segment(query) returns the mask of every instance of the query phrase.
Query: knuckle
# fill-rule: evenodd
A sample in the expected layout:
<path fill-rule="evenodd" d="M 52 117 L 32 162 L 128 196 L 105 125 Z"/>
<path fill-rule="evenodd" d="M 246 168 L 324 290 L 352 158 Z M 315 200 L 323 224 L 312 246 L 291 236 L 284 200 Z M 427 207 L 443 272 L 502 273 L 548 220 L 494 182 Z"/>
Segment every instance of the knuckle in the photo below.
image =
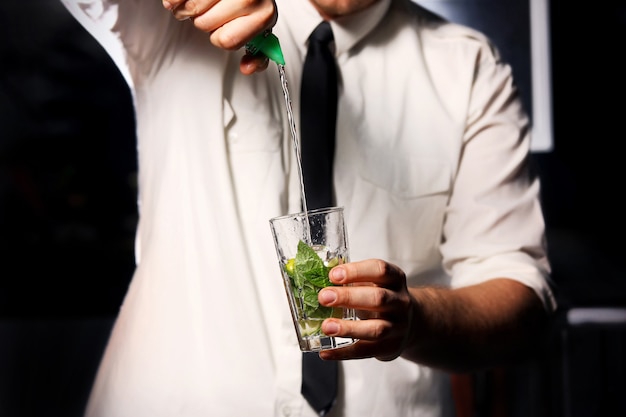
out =
<path fill-rule="evenodd" d="M 181 20 L 189 18 L 198 14 L 198 10 L 196 3 L 192 0 L 188 0 L 186 1 L 171 1 L 172 8 L 174 15 L 177 19 Z"/>
<path fill-rule="evenodd" d="M 198 12 L 198 7 L 195 1 L 193 0 L 187 0 L 183 5 L 183 7 L 186 11 L 190 13 L 195 14 Z"/>
<path fill-rule="evenodd" d="M 277 11 L 273 1 L 257 0 L 242 0 L 242 9 L 255 12 L 257 18 L 261 21 L 264 26 L 266 25 L 275 23 L 275 19 L 277 14 Z"/>
<path fill-rule="evenodd" d="M 172 9 L 176 9 L 175 8 L 180 6 L 180 4 L 182 4 L 184 0 L 163 0 L 162 2 L 164 6 L 168 6 Z"/>
<path fill-rule="evenodd" d="M 383 288 L 376 287 L 372 287 L 372 297 L 371 302 L 373 306 L 382 306 L 387 305 L 390 301 L 390 299 L 389 292 Z"/>
<path fill-rule="evenodd" d="M 390 329 L 389 325 L 382 321 L 376 321 L 373 326 L 371 332 L 372 332 L 371 337 L 372 335 L 373 340 L 379 340 L 385 338 L 389 333 Z"/>
<path fill-rule="evenodd" d="M 383 276 L 387 275 L 390 269 L 390 265 L 386 262 L 382 260 L 378 259 L 375 260 L 376 264 L 376 268 L 381 276 Z"/>
<path fill-rule="evenodd" d="M 335 303 L 336 305 L 353 306 L 358 304 L 358 297 L 352 292 L 350 287 L 333 287 L 332 289 L 335 293 L 337 298 Z"/>
<path fill-rule="evenodd" d="M 211 36 L 211 42 L 215 45 L 219 46 L 221 48 L 228 50 L 234 50 L 238 49 L 241 45 L 241 41 L 238 39 L 232 36 L 232 34 L 227 31 L 223 30 L 215 31 Z"/>

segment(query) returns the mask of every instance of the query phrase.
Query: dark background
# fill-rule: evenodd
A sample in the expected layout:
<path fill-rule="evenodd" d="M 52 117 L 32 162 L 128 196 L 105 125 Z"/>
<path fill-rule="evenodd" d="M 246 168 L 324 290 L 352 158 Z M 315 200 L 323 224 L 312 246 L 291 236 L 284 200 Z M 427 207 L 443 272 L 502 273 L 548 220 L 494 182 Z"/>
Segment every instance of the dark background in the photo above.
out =
<path fill-rule="evenodd" d="M 132 100 L 122 77 L 104 52 L 57 1 L 44 0 L 0 3 L 0 417 L 79 416 L 111 324 L 116 315 L 132 273 L 134 228 L 136 223 L 136 159 Z M 622 59 L 626 37 L 626 5 L 603 3 L 596 8 L 551 2 L 551 32 L 554 151 L 532 155 L 543 179 L 543 198 L 560 312 L 545 354 L 529 365 L 494 374 L 476 375 L 473 416 L 625 416 L 626 336 L 621 326 L 570 328 L 564 320 L 568 309 L 589 306 L 626 307 L 626 280 L 620 267 L 624 257 L 623 159 L 622 153 L 626 64 Z M 503 397 L 507 406 L 499 411 L 492 404 Z M 494 390 L 494 383 L 507 389 Z"/>

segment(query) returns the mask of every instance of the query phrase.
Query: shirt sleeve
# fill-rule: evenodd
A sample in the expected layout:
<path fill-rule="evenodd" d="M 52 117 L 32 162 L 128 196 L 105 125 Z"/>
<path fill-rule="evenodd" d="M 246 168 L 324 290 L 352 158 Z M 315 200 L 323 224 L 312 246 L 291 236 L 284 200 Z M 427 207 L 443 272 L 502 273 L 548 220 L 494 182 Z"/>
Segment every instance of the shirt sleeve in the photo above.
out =
<path fill-rule="evenodd" d="M 155 66 L 166 61 L 166 56 L 171 53 L 177 36 L 181 36 L 185 25 L 175 20 L 159 1 L 147 0 L 60 0 L 74 17 L 99 43 L 111 57 L 124 77 L 130 88 L 134 89 L 137 80 L 154 73 Z"/>
<path fill-rule="evenodd" d="M 112 59 L 123 76 L 128 85 L 132 88 L 133 84 L 129 71 L 122 43 L 118 35 L 113 30 L 118 17 L 118 10 L 117 6 L 111 2 L 103 0 L 61 0 L 61 2 L 72 15 L 103 48 Z"/>
<path fill-rule="evenodd" d="M 556 306 L 549 279 L 550 269 L 545 246 L 545 228 L 540 199 L 540 182 L 532 169 L 529 151 L 530 137 L 530 122 L 524 110 L 509 66 L 500 61 L 497 51 L 485 41 L 477 56 L 460 161 L 448 207 L 444 227 L 444 239 L 441 248 L 445 268 L 452 274 L 452 287 L 472 285 L 493 278 L 508 278 L 516 280 L 532 288 L 539 296 L 548 310 L 553 310 Z"/>

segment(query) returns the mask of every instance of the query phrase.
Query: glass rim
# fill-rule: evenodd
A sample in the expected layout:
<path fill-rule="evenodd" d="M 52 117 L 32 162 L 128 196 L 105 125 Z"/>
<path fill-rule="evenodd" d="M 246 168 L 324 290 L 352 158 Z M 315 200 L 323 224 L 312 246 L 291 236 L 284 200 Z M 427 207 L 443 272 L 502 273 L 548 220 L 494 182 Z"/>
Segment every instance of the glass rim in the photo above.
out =
<path fill-rule="evenodd" d="M 300 212 L 283 215 L 276 217 L 270 219 L 270 222 L 283 220 L 296 217 L 304 217 L 305 213 L 310 216 L 313 215 L 334 212 L 343 212 L 344 208 L 343 206 L 334 206 L 332 207 L 324 207 Z"/>

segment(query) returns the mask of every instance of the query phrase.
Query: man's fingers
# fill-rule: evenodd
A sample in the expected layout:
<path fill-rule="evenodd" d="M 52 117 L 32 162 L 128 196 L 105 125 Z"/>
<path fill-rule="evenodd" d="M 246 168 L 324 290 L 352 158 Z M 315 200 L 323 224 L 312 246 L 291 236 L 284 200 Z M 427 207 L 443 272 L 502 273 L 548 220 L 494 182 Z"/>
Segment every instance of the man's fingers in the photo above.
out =
<path fill-rule="evenodd" d="M 204 13 L 216 4 L 219 0 L 171 0 L 162 2 L 165 8 L 171 11 L 174 17 L 179 20 L 184 20 L 198 16 Z"/>
<path fill-rule="evenodd" d="M 324 360 L 341 360 L 362 359 L 375 357 L 380 360 L 385 361 L 395 359 L 398 355 L 391 349 L 387 352 L 381 353 L 380 344 L 378 343 L 366 340 L 360 340 L 357 342 L 349 346 L 340 348 L 321 351 L 319 355 Z"/>
<path fill-rule="evenodd" d="M 374 286 L 364 286 L 359 286 L 329 287 L 322 289 L 318 295 L 318 299 L 322 305 L 333 307 L 338 307 L 353 308 L 359 310 L 364 310 L 387 313 L 401 312 L 405 311 L 407 300 L 403 297 L 399 297 L 398 293 L 388 289 Z"/>
<path fill-rule="evenodd" d="M 322 330 L 327 336 L 345 337 L 349 337 L 361 340 L 381 340 L 387 338 L 393 330 L 392 323 L 386 320 L 379 319 L 357 320 L 326 319 L 322 325 Z"/>
<path fill-rule="evenodd" d="M 243 16 L 232 19 L 225 14 L 222 14 L 220 10 L 216 11 L 212 10 L 199 17 L 194 20 L 194 26 L 199 29 L 210 33 L 210 39 L 212 44 L 220 48 L 230 50 L 236 50 L 242 47 L 252 38 L 270 27 L 268 22 L 272 20 L 260 19 L 258 15 Z M 227 23 L 223 23 L 226 19 L 230 19 Z"/>
<path fill-rule="evenodd" d="M 269 62 L 269 58 L 261 54 L 256 55 L 252 55 L 246 54 L 241 58 L 240 65 L 240 72 L 246 75 L 250 75 L 256 72 L 260 72 L 268 68 Z"/>
<path fill-rule="evenodd" d="M 400 288 L 406 284 L 406 277 L 403 271 L 396 266 L 378 259 L 363 260 L 365 261 L 352 262 L 333 268 L 330 273 L 330 280 L 336 284 L 347 284 L 372 283 L 378 286 L 396 289 Z"/>
<path fill-rule="evenodd" d="M 194 26 L 200 30 L 211 34 L 211 42 L 216 46 L 224 49 L 233 50 L 241 48 L 246 42 L 256 35 L 272 27 L 277 21 L 277 11 L 273 0 L 232 0 L 228 1 L 220 0 L 170 0 L 163 2 L 164 7 L 170 10 L 176 19 L 180 20 L 193 19 Z"/>
<path fill-rule="evenodd" d="M 357 344 L 344 348 L 331 350 L 321 354 L 322 358 L 328 360 L 351 359 L 374 357 L 382 361 L 388 361 L 397 358 L 405 347 L 406 338 L 410 329 L 405 326 L 395 326 L 391 321 L 382 319 L 355 320 L 357 321 L 335 319 L 330 318 L 323 321 L 322 330 L 327 336 L 358 338 Z"/>

